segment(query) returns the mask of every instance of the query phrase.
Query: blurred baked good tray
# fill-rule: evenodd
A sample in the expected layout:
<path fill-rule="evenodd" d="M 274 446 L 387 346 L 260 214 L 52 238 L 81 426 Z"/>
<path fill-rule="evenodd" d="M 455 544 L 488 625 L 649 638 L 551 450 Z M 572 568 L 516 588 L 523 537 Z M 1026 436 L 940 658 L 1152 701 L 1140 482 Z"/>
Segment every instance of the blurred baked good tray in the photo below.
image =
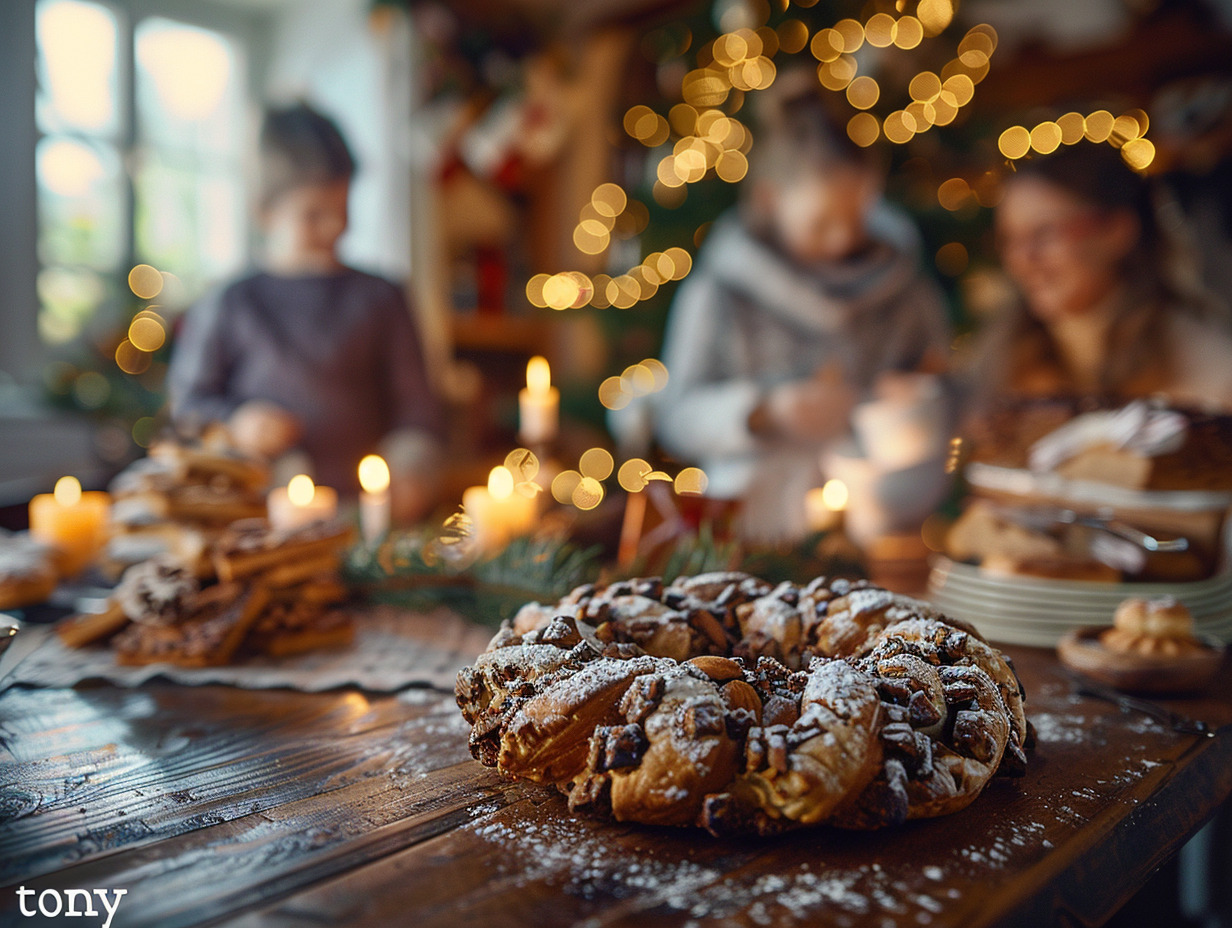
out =
<path fill-rule="evenodd" d="M 1079 504 L 1124 509 L 1158 509 L 1182 512 L 1206 512 L 1227 510 L 1232 504 L 1232 491 L 1218 490 L 1137 490 L 1093 481 L 1070 479 L 1055 473 L 1039 473 L 1023 469 L 973 462 L 964 469 L 965 478 L 972 487 L 988 492 L 1018 496 L 1057 499 Z"/>

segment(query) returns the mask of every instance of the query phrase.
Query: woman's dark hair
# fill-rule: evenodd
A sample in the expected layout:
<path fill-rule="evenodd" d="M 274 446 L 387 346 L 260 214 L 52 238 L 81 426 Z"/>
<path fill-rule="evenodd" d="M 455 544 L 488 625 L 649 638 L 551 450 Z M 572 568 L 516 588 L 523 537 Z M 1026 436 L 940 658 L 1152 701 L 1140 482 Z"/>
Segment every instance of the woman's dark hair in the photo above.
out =
<path fill-rule="evenodd" d="M 1011 185 L 1020 179 L 1036 178 L 1062 190 L 1100 214 L 1130 213 L 1136 220 L 1140 234 L 1119 267 L 1125 297 L 1109 328 L 1105 365 L 1097 388 L 1103 398 L 1114 400 L 1151 392 L 1165 385 L 1173 371 L 1168 349 L 1167 325 L 1170 315 L 1183 312 L 1202 319 L 1211 312 L 1211 302 L 1198 283 L 1196 269 L 1174 230 L 1160 221 L 1162 204 L 1151 180 L 1128 167 L 1117 150 L 1108 145 L 1080 142 L 1047 156 L 1019 160 L 1006 183 Z M 980 375 L 988 392 L 1022 391 L 1026 380 L 1056 384 L 1057 392 L 1076 393 L 1058 348 L 1044 323 L 1020 300 L 989 334 Z"/>
<path fill-rule="evenodd" d="M 289 107 L 267 110 L 260 136 L 260 204 L 266 208 L 280 196 L 297 187 L 352 179 L 356 170 L 356 163 L 337 125 L 327 117 L 305 104 L 301 103 Z"/>

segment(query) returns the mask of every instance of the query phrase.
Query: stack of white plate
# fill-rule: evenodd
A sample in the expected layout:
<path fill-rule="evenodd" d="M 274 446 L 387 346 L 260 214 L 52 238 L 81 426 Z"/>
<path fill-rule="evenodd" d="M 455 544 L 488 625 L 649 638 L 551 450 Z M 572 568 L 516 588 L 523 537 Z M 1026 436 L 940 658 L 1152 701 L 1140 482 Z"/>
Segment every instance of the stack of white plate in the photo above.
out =
<path fill-rule="evenodd" d="M 1232 642 L 1232 571 L 1226 570 L 1207 580 L 1178 583 L 1108 583 L 1040 578 L 989 573 L 979 567 L 939 558 L 932 569 L 929 584 L 929 598 L 943 611 L 972 624 L 991 640 L 1003 643 L 1053 647 L 1069 631 L 1086 626 L 1111 625 L 1116 608 L 1125 598 L 1172 596 L 1191 609 L 1197 633 Z"/>

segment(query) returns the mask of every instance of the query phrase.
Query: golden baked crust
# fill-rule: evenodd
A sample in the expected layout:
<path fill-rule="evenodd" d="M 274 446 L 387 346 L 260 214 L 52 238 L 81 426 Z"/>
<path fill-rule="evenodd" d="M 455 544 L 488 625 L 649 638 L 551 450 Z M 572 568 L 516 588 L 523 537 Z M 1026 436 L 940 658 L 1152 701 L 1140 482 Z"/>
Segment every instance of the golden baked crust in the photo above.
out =
<path fill-rule="evenodd" d="M 455 693 L 471 731 L 472 755 L 507 775 L 555 785 L 567 794 L 570 808 L 642 823 L 703 826 L 714 834 L 774 832 L 810 824 L 870 829 L 957 811 L 973 801 L 995 775 L 1021 775 L 1029 739 L 1021 685 L 1007 659 L 970 628 L 921 603 L 861 582 L 815 580 L 803 587 L 770 584 L 742 574 L 727 573 L 682 579 L 666 587 L 654 578 L 579 588 L 555 606 L 530 604 L 500 630 L 485 653 L 458 675 Z"/>

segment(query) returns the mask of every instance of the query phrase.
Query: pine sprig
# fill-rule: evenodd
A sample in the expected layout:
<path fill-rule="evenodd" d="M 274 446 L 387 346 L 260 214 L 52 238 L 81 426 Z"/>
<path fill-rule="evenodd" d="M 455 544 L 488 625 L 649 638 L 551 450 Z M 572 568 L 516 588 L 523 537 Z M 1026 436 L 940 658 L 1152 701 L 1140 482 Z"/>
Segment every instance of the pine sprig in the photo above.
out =
<path fill-rule="evenodd" d="M 494 625 L 514 614 L 525 602 L 555 602 L 579 585 L 594 580 L 598 575 L 598 548 L 580 549 L 561 539 L 531 537 L 515 539 L 496 556 L 474 560 L 457 555 L 430 533 L 396 533 L 375 549 L 359 547 L 353 550 L 346 565 L 346 579 L 366 598 L 422 610 L 444 605 L 475 621 Z"/>

